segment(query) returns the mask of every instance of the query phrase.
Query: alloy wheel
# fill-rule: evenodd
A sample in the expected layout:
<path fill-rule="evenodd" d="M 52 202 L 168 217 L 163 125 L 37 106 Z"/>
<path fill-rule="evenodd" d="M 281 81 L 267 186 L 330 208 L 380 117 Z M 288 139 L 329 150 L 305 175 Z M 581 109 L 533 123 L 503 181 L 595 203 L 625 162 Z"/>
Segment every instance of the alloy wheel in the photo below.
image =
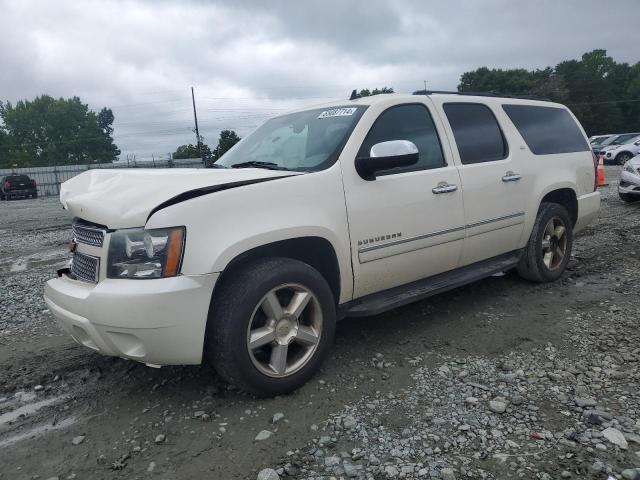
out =
<path fill-rule="evenodd" d="M 619 155 L 618 160 L 618 164 L 620 165 L 624 165 L 631 157 L 632 159 L 631 155 L 624 153 L 623 153 Z"/>
<path fill-rule="evenodd" d="M 313 356 L 320 342 L 323 318 L 320 303 L 314 294 L 304 286 L 297 284 L 283 284 L 269 291 L 260 301 L 254 310 L 247 331 L 247 348 L 252 362 L 259 371 L 267 376 L 279 378 L 290 376 L 306 365 Z"/>
<path fill-rule="evenodd" d="M 551 271 L 558 269 L 562 264 L 567 251 L 567 240 L 566 227 L 563 220 L 557 216 L 553 216 L 548 222 L 544 230 L 541 246 L 543 262 L 547 268 Z"/>

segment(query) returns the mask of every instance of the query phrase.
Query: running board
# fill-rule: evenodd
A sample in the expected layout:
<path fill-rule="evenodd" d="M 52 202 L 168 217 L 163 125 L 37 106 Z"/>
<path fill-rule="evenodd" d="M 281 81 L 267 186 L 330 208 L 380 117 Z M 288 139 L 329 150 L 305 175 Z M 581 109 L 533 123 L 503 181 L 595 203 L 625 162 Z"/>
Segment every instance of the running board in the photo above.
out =
<path fill-rule="evenodd" d="M 372 316 L 441 293 L 515 267 L 518 263 L 523 250 L 517 250 L 512 252 L 495 257 L 453 270 L 384 291 L 368 295 L 339 306 L 339 318 L 349 317 Z"/>

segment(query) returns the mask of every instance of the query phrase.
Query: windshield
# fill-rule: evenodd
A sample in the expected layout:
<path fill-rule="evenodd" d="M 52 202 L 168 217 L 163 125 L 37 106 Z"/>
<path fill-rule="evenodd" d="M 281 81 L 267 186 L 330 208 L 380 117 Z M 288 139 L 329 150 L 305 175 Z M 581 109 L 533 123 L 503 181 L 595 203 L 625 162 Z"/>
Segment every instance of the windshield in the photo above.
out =
<path fill-rule="evenodd" d="M 621 135 L 614 140 L 611 144 L 612 145 L 620 145 L 625 143 L 636 136 L 637 134 L 633 133 L 635 134 L 629 134 Z"/>
<path fill-rule="evenodd" d="M 316 171 L 326 168 L 335 162 L 337 154 L 356 124 L 366 107 L 361 106 L 323 108 L 294 113 L 270 119 L 227 152 L 215 164 L 224 167 L 242 166 L 272 168 L 303 171 Z"/>
<path fill-rule="evenodd" d="M 611 138 L 607 136 L 602 136 L 604 137 L 599 137 L 594 139 L 590 142 L 592 146 L 598 145 L 600 144 L 609 138 Z"/>

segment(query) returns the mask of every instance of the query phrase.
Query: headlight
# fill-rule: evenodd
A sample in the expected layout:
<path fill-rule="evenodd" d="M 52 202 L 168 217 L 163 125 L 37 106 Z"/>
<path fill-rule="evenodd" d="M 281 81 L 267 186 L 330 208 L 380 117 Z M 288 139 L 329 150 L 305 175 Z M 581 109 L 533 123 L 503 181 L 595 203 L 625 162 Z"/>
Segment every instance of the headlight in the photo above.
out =
<path fill-rule="evenodd" d="M 638 172 L 633 167 L 633 166 L 628 163 L 625 163 L 623 170 L 632 174 L 637 175 L 638 175 Z"/>
<path fill-rule="evenodd" d="M 127 229 L 114 232 L 111 236 L 109 245 L 107 277 L 112 278 L 145 279 L 177 276 L 180 270 L 184 245 L 185 233 L 185 227 L 175 227 L 163 229 Z"/>

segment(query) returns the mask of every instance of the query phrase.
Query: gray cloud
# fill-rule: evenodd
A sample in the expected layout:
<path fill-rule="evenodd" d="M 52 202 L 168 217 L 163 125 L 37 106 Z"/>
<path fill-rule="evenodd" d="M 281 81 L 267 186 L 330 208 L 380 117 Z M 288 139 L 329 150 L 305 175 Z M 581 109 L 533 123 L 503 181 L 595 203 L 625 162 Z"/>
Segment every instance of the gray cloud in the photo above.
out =
<path fill-rule="evenodd" d="M 189 86 L 195 85 L 201 131 L 213 145 L 221 128 L 234 128 L 244 135 L 264 119 L 298 105 L 319 102 L 326 98 L 345 98 L 352 88 L 392 86 L 399 92 L 420 89 L 425 78 L 433 89 L 455 89 L 462 72 L 482 66 L 541 68 L 597 48 L 605 48 L 619 61 L 638 62 L 640 4 L 635 0 L 621 0 L 609 5 L 595 0 L 536 1 L 488 0 L 482 2 L 403 0 L 386 1 L 327 0 L 310 2 L 246 0 L 223 2 L 193 1 L 189 2 L 97 0 L 74 1 L 0 0 L 0 32 L 0 98 L 13 101 L 46 93 L 56 96 L 79 96 L 94 109 L 111 106 L 116 116 L 115 137 L 124 154 L 136 153 L 140 158 L 170 152 L 179 144 L 194 141 Z"/>

